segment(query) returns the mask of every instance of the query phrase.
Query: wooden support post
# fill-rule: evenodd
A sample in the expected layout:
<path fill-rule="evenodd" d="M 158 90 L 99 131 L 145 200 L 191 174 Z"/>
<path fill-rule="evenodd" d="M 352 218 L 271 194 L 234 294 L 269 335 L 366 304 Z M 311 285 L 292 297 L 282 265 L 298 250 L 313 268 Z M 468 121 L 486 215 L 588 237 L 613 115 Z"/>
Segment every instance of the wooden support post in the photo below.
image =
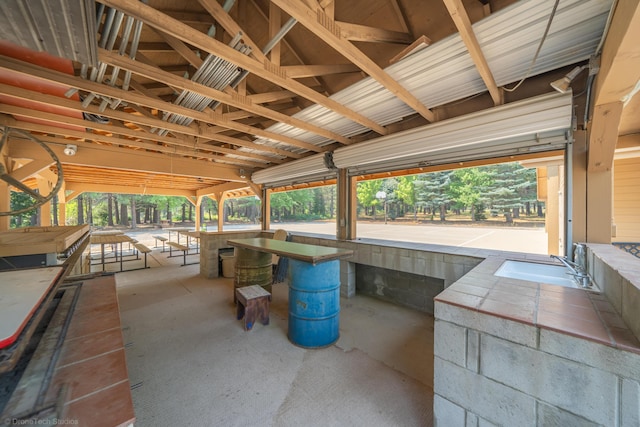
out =
<path fill-rule="evenodd" d="M 10 195 L 9 186 L 4 181 L 0 181 L 0 211 L 5 212 L 10 211 Z M 0 231 L 8 231 L 10 223 L 10 216 L 0 216 Z"/>
<path fill-rule="evenodd" d="M 262 220 L 261 222 L 262 230 L 270 230 L 270 200 L 272 192 L 270 189 L 264 189 L 263 187 L 262 194 L 261 214 Z"/>
<path fill-rule="evenodd" d="M 226 198 L 226 193 L 222 192 L 223 193 L 216 193 L 216 198 L 218 205 L 218 232 L 223 231 L 224 219 L 224 203 L 227 197 Z"/>
<path fill-rule="evenodd" d="M 349 176 L 347 170 L 342 169 L 338 171 L 337 186 L 337 214 L 336 235 L 339 240 L 351 240 L 356 238 L 356 191 L 357 182 L 355 178 Z"/>
<path fill-rule="evenodd" d="M 201 229 L 202 219 L 202 210 L 201 208 L 202 204 L 203 196 L 197 196 L 195 204 L 195 210 L 196 214 L 195 221 L 195 229 L 196 231 Z"/>
<path fill-rule="evenodd" d="M 560 178 L 559 173 L 560 169 L 557 165 L 547 166 L 547 188 L 546 211 L 546 217 L 545 221 L 548 243 L 548 253 L 554 255 L 560 255 L 560 250 L 559 243 L 561 235 L 560 228 L 560 206 L 558 197 L 560 189 Z"/>

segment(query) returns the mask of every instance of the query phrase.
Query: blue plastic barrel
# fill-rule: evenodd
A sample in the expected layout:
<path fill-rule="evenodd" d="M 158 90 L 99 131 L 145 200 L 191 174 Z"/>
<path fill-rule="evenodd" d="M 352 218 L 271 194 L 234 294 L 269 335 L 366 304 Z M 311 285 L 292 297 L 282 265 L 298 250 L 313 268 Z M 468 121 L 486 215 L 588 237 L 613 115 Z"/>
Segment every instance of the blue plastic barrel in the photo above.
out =
<path fill-rule="evenodd" d="M 340 280 L 339 259 L 320 263 L 315 265 L 290 258 L 289 295 L 289 325 L 288 336 L 290 341 L 297 346 L 308 348 L 319 348 L 328 346 L 336 342 L 339 338 Z"/>

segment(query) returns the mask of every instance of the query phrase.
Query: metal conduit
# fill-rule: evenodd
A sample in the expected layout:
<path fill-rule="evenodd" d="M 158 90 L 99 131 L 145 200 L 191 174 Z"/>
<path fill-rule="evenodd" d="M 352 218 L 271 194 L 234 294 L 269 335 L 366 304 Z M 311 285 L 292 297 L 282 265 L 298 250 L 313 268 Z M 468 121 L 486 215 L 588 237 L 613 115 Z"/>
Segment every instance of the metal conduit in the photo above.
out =
<path fill-rule="evenodd" d="M 228 86 L 242 71 L 239 67 L 212 54 L 209 54 L 193 76 L 191 80 L 198 83 L 217 90 L 221 90 Z M 192 91 L 183 90 L 173 103 L 197 111 L 202 111 L 215 101 L 212 99 Z M 177 114 L 164 112 L 163 116 L 163 120 L 171 123 L 188 126 L 193 120 L 192 118 Z M 239 33 L 230 41 L 229 46 L 246 55 L 251 52 L 251 48 L 242 42 L 242 33 Z M 165 129 L 154 128 L 151 132 L 156 132 L 162 136 L 169 132 Z"/>
<path fill-rule="evenodd" d="M 291 17 L 281 28 L 278 32 L 265 46 L 262 51 L 263 54 L 268 54 L 285 36 L 293 27 L 297 23 L 296 19 Z M 234 89 L 248 76 L 249 72 L 246 70 L 242 70 L 242 72 L 231 82 L 230 86 Z M 217 108 L 221 103 L 218 100 L 211 105 L 212 110 L 213 109 Z"/>
<path fill-rule="evenodd" d="M 96 11 L 96 26 L 100 29 L 100 24 L 104 15 L 104 22 L 100 36 L 98 47 L 109 50 L 113 50 L 122 27 L 122 33 L 118 50 L 120 55 L 125 55 L 131 38 L 129 57 L 135 60 L 143 22 L 116 10 L 99 4 Z M 95 68 L 83 63 L 80 72 L 82 78 L 116 87 L 121 69 L 120 67 L 112 67 L 110 77 L 105 81 L 109 65 L 100 61 Z M 97 98 L 102 99 L 98 110 L 103 111 L 109 106 L 115 110 L 123 101 L 119 99 L 114 99 L 94 93 L 89 93 L 82 101 L 83 107 L 87 107 Z M 128 90 L 131 79 L 131 72 L 127 70 L 123 79 L 122 90 Z M 78 90 L 67 91 L 66 96 L 70 96 Z"/>

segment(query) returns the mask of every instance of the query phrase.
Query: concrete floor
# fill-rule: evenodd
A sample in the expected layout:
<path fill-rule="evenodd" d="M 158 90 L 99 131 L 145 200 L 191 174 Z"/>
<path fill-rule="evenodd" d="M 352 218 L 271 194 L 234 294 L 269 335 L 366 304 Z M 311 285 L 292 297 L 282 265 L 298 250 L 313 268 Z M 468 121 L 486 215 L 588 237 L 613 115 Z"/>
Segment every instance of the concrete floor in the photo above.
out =
<path fill-rule="evenodd" d="M 283 284 L 274 285 L 269 326 L 256 324 L 251 331 L 245 332 L 241 321 L 236 320 L 232 299 L 233 280 L 222 278 L 213 280 L 200 277 L 198 264 L 181 267 L 182 258 L 169 258 L 157 248 L 150 256 L 150 269 L 118 273 L 116 277 L 123 332 L 127 349 L 127 360 L 138 427 L 155 426 L 426 426 L 432 425 L 433 383 L 433 316 L 363 296 L 341 300 L 340 338 L 336 344 L 324 349 L 304 349 L 294 346 L 287 338 L 288 286 Z"/>

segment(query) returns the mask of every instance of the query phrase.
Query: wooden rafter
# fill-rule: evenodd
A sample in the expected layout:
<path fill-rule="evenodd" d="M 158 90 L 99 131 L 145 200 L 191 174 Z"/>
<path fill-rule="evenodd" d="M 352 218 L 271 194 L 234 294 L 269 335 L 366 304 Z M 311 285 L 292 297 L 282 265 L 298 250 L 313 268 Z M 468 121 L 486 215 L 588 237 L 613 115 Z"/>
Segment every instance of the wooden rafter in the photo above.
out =
<path fill-rule="evenodd" d="M 340 27 L 319 8 L 314 10 L 295 0 L 271 0 L 277 5 L 311 31 L 377 81 L 427 120 L 434 121 L 436 116 L 409 91 L 393 79 L 373 61 L 352 44 L 340 36 Z"/>
<path fill-rule="evenodd" d="M 353 64 L 324 64 L 322 65 L 306 65 L 286 66 L 282 67 L 289 77 L 294 78 L 301 78 L 344 73 L 358 72 L 361 70 Z"/>
<path fill-rule="evenodd" d="M 385 43 L 392 43 L 409 44 L 413 42 L 412 36 L 408 33 L 389 30 L 339 21 L 335 21 L 340 28 L 340 36 L 346 40 L 354 41 Z"/>
<path fill-rule="evenodd" d="M 145 172 L 151 174 L 168 174 L 172 175 L 224 181 L 241 181 L 238 172 L 238 166 L 221 164 L 214 167 L 203 166 L 214 164 L 209 162 L 204 163 L 201 161 L 140 150 L 128 150 L 126 156 L 122 155 L 124 149 L 111 146 L 93 144 L 77 141 L 78 151 L 75 156 L 70 157 L 63 154 L 63 150 L 68 140 L 53 137 L 39 136 L 42 141 L 50 143 L 50 147 L 58 157 L 64 159 L 63 164 L 68 164 L 82 166 L 92 166 L 100 168 Z M 9 153 L 13 158 L 39 158 L 41 149 L 33 144 L 24 144 L 24 141 L 14 138 L 15 143 L 10 143 Z"/>
<path fill-rule="evenodd" d="M 45 105 L 53 105 L 74 111 L 85 112 L 121 121 L 123 123 L 133 123 L 142 128 L 154 128 L 163 127 L 175 134 L 212 140 L 253 149 L 259 151 L 272 153 L 281 156 L 300 159 L 301 155 L 287 151 L 263 145 L 254 144 L 244 140 L 223 136 L 206 127 L 202 129 L 165 122 L 157 118 L 141 108 L 134 108 L 139 114 L 133 114 L 121 111 L 109 109 L 102 111 L 96 106 L 83 107 L 79 101 L 39 93 L 0 83 L 0 91 L 4 94 L 13 98 L 35 102 Z M 61 117 L 62 121 L 66 122 L 66 117 Z M 83 127 L 88 122 L 82 122 Z"/>
<path fill-rule="evenodd" d="M 473 30 L 469 17 L 463 5 L 461 0 L 444 0 L 445 5 L 458 30 L 460 35 L 468 50 L 472 59 L 492 98 L 495 105 L 500 105 L 504 103 L 504 98 L 500 89 L 498 88 L 492 73 Z"/>
<path fill-rule="evenodd" d="M 104 50 L 99 50 L 101 61 L 137 74 L 182 90 L 188 90 L 232 106 L 238 108 L 309 131 L 346 144 L 349 143 L 348 139 L 327 130 L 279 113 L 260 105 L 253 105 L 247 97 L 230 94 L 208 87 L 184 78 L 163 71 L 155 67 L 132 60 L 127 57 L 119 55 L 117 53 Z M 283 142 L 313 151 L 321 151 L 318 147 L 301 141 L 290 139 L 284 141 L 280 135 L 271 134 L 270 138 L 279 139 Z M 221 126 L 233 126 L 233 123 L 225 122 Z M 256 128 L 255 134 L 262 132 Z M 246 133 L 253 134 L 253 130 Z"/>
<path fill-rule="evenodd" d="M 86 128 L 113 134 L 120 138 L 131 138 L 135 140 L 141 140 L 161 143 L 171 146 L 186 148 L 192 150 L 197 149 L 204 152 L 215 152 L 225 154 L 232 154 L 242 157 L 273 163 L 281 163 L 280 159 L 243 151 L 239 151 L 210 144 L 205 141 L 199 141 L 194 138 L 185 136 L 178 138 L 160 135 L 132 130 L 125 126 L 116 126 L 108 124 L 103 124 L 35 110 L 26 108 L 18 107 L 0 103 L 0 113 L 9 114 L 21 117 L 27 117 L 51 123 L 50 132 L 66 136 L 70 136 L 81 137 L 77 134 L 69 135 L 65 129 L 55 126 L 57 124 L 68 124 L 87 127 Z M 219 134 L 215 137 L 239 142 L 245 146 L 245 142 L 237 139 L 223 136 Z M 101 140 L 101 136 L 89 133 L 85 137 Z"/>
<path fill-rule="evenodd" d="M 368 118 L 351 110 L 343 105 L 314 91 L 294 80 L 286 78 L 279 68 L 267 60 L 262 63 L 241 53 L 234 49 L 209 37 L 141 2 L 131 2 L 127 0 L 99 0 L 104 4 L 122 11 L 131 16 L 151 26 L 165 31 L 171 35 L 184 41 L 206 52 L 213 53 L 223 59 L 233 63 L 260 77 L 265 79 L 281 87 L 288 89 L 313 102 L 324 106 L 380 134 L 387 134 L 386 129 Z"/>
<path fill-rule="evenodd" d="M 299 146 L 302 142 L 284 136 L 232 121 L 224 121 L 220 115 L 197 111 L 155 99 L 151 97 L 93 82 L 37 66 L 0 55 L 0 68 L 26 74 L 50 81 L 113 98 L 122 100 L 143 106 L 194 118 L 202 122 L 221 126 L 251 135 L 256 135 L 277 140 L 290 145 Z M 315 152 L 324 150 L 315 146 L 310 146 Z M 203 86 L 193 84 L 192 89 Z"/>

